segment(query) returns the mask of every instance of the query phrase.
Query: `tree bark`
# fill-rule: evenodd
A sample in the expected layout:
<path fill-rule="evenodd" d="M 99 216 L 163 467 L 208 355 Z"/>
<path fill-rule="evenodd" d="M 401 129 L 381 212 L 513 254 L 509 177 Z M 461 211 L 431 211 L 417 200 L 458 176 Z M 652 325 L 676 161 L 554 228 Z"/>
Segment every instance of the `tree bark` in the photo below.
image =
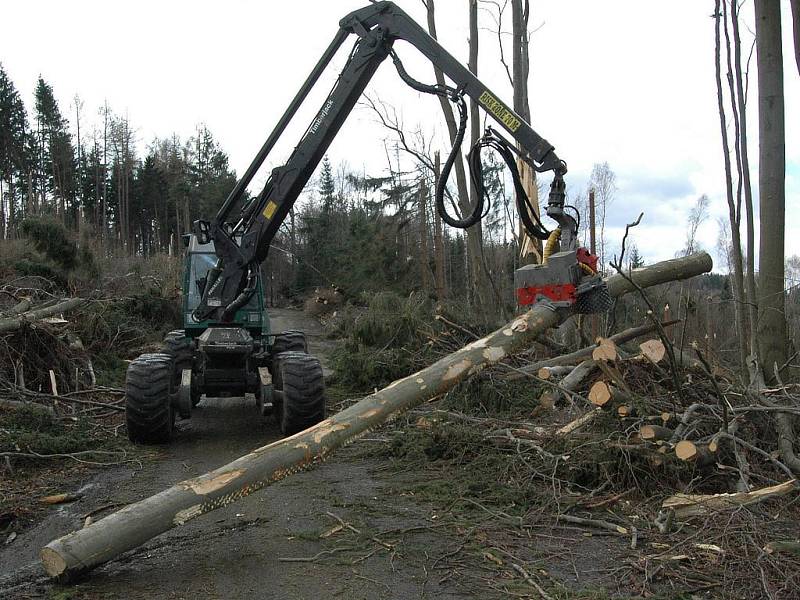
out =
<path fill-rule="evenodd" d="M 529 0 L 512 0 L 512 59 L 513 109 L 529 124 L 531 119 L 528 84 L 530 68 L 528 30 L 527 32 L 530 10 Z M 521 264 L 533 264 L 541 262 L 542 250 L 542 242 L 527 235 L 520 220 L 519 229 L 519 248 Z M 535 171 L 524 161 L 518 159 L 517 163 L 523 186 L 531 201 L 531 205 L 538 216 L 539 210 L 538 188 Z"/>
<path fill-rule="evenodd" d="M 642 440 L 649 441 L 666 441 L 670 439 L 673 433 L 672 429 L 657 425 L 645 425 L 639 428 L 639 435 Z"/>
<path fill-rule="evenodd" d="M 41 552 L 44 568 L 50 576 L 68 578 L 105 562 L 174 527 L 229 504 L 303 469 L 314 466 L 338 448 L 423 402 L 440 395 L 485 367 L 527 347 L 540 335 L 571 316 L 568 310 L 557 311 L 541 304 L 496 331 L 445 357 L 428 367 L 395 382 L 309 429 L 256 450 L 207 474 L 184 481 L 156 495 L 133 504 L 91 525 L 49 543 Z M 707 253 L 699 253 L 688 257 L 670 260 L 633 271 L 632 278 L 643 287 L 694 276 L 712 270 L 712 260 Z M 620 296 L 633 290 L 632 284 L 616 274 L 607 281 L 611 296 Z"/>
<path fill-rule="evenodd" d="M 669 497 L 662 502 L 662 510 L 672 510 L 677 518 L 682 519 L 699 516 L 721 511 L 731 510 L 761 502 L 767 499 L 785 495 L 797 490 L 797 481 L 793 479 L 773 486 L 758 489 L 751 492 L 728 493 L 708 495 L 678 494 Z"/>
<path fill-rule="evenodd" d="M 759 110 L 759 181 L 760 227 L 758 336 L 759 356 L 766 382 L 775 382 L 775 367 L 785 364 L 787 344 L 784 289 L 785 188 L 785 141 L 782 42 L 781 37 L 781 4 L 772 0 L 755 0 L 755 7 Z"/>
<path fill-rule="evenodd" d="M 567 375 L 561 381 L 558 388 L 550 388 L 544 390 L 539 399 L 539 404 L 535 412 L 535 414 L 552 409 L 561 396 L 573 391 L 596 369 L 597 363 L 591 359 L 587 359 L 579 364 Z"/>
<path fill-rule="evenodd" d="M 428 187 L 424 180 L 420 184 L 418 193 L 419 203 L 419 248 L 420 278 L 422 288 L 427 294 L 431 287 L 430 282 L 430 268 L 428 250 L 428 234 L 427 211 L 427 205 Z"/>

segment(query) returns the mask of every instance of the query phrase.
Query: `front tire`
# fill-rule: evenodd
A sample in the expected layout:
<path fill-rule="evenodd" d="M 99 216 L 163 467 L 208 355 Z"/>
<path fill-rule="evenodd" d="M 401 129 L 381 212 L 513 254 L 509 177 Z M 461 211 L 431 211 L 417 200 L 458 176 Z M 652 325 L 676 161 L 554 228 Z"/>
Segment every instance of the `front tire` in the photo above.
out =
<path fill-rule="evenodd" d="M 276 357 L 277 365 L 277 384 L 282 396 L 279 407 L 275 412 L 281 431 L 285 435 L 291 435 L 304 430 L 324 420 L 326 415 L 326 404 L 324 378 L 321 364 L 317 358 L 301 352 L 284 352 Z"/>
<path fill-rule="evenodd" d="M 129 365 L 126 378 L 125 411 L 129 439 L 133 442 L 147 444 L 169 442 L 172 437 L 175 415 L 172 406 L 170 394 L 174 387 L 174 366 L 172 358 L 165 353 L 141 355 Z"/>

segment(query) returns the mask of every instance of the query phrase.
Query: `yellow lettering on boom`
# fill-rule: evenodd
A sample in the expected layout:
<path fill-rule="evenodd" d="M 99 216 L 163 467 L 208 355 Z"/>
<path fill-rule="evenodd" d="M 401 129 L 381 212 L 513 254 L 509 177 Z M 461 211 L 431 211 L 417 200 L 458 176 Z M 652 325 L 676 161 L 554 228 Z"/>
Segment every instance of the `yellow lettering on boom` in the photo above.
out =
<path fill-rule="evenodd" d="M 479 103 L 483 104 L 486 108 L 492 114 L 512 132 L 516 132 L 521 123 L 505 105 L 494 97 L 488 91 L 484 91 L 479 98 Z"/>

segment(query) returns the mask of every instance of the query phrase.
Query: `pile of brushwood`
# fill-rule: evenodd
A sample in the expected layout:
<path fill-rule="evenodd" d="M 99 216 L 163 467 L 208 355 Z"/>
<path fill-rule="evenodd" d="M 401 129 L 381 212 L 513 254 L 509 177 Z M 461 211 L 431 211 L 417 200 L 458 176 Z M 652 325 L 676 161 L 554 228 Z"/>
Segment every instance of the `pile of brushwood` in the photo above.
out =
<path fill-rule="evenodd" d="M 124 428 L 124 379 L 128 361 L 144 351 L 152 351 L 165 330 L 173 329 L 179 317 L 172 261 L 141 263 L 125 258 L 96 260 L 88 245 L 72 240 L 61 223 L 44 218 L 25 222 L 26 240 L 4 241 L 3 254 L 8 257 L 0 268 L 0 489 L 0 532 L 28 513 L 30 489 L 47 490 L 48 484 L 68 466 L 84 467 L 119 463 L 131 459 Z"/>
<path fill-rule="evenodd" d="M 757 391 L 742 384 L 740 377 L 688 340 L 684 349 L 674 342 L 680 321 L 660 322 L 650 314 L 644 322 L 571 352 L 552 339 L 541 339 L 530 352 L 499 362 L 386 427 L 362 447 L 371 457 L 377 451 L 391 460 L 393 468 L 413 474 L 414 495 L 439 506 L 443 514 L 459 510 L 504 523 L 517 533 L 494 538 L 494 544 L 509 555 L 522 556 L 531 548 L 531 534 L 564 541 L 545 563 L 550 570 L 561 557 L 564 569 L 615 593 L 641 595 L 706 592 L 717 598 L 791 597 L 800 589 L 800 511 L 796 478 L 800 470 L 793 427 L 800 412 L 800 386 L 787 382 Z M 416 294 L 406 299 L 381 293 L 335 326 L 344 339 L 336 355 L 336 384 L 352 392 L 377 388 L 481 337 L 464 313 Z M 574 533 L 605 539 L 601 549 Z M 463 560 L 466 542 L 449 559 Z"/>

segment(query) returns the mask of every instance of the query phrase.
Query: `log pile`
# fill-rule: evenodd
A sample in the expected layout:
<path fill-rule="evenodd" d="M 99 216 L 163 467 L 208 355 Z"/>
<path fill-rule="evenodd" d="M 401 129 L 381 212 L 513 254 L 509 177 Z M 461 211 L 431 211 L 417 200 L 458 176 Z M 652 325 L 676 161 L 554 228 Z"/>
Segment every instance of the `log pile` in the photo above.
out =
<path fill-rule="evenodd" d="M 742 389 L 731 375 L 691 347 L 668 346 L 673 336 L 658 335 L 678 322 L 642 323 L 576 351 L 564 352 L 551 340 L 544 346 L 556 355 L 521 356 L 537 337 L 569 316 L 540 306 L 480 340 L 459 323 L 446 322 L 475 341 L 350 406 L 314 428 L 257 450 L 204 476 L 188 480 L 48 544 L 40 553 L 48 575 L 67 579 L 107 561 L 157 535 L 316 464 L 363 433 L 383 426 L 381 437 L 416 446 L 435 440 L 438 455 L 456 456 L 481 483 L 497 477 L 497 487 L 518 488 L 535 503 L 558 509 L 552 521 L 627 539 L 631 548 L 672 548 L 676 532 L 705 532 L 688 546 L 698 553 L 714 552 L 733 561 L 735 553 L 725 553 L 724 526 L 732 520 L 773 509 L 775 502 L 796 500 L 795 472 L 776 444 L 775 413 L 797 416 L 796 388 L 789 386 L 757 392 Z M 529 389 L 538 402 L 514 416 L 470 413 L 457 399 L 469 396 L 475 381 L 499 394 Z M 768 519 L 751 542 L 774 560 L 792 560 L 797 542 Z M 705 258 L 691 257 L 689 262 L 674 261 L 637 274 L 637 282 L 644 287 L 705 270 L 710 266 Z M 692 557 L 685 551 L 671 554 L 668 572 L 678 572 Z M 617 277 L 609 283 L 614 296 L 632 290 L 629 282 Z M 506 504 L 492 509 L 492 514 L 508 517 Z M 639 502 L 636 515 L 627 506 L 627 499 Z M 525 517 L 507 519 L 519 526 Z M 456 445 L 449 454 L 442 444 Z M 441 397 L 438 405 L 426 401 Z"/>
<path fill-rule="evenodd" d="M 98 358 L 106 365 L 137 355 L 154 319 L 170 318 L 170 310 L 158 310 L 158 303 L 171 304 L 171 300 L 155 294 L 138 280 L 124 287 L 117 281 L 103 282 L 122 294 L 103 298 L 96 290 L 91 297 L 62 297 L 57 285 L 43 277 L 14 277 L 0 283 L 0 472 L 14 479 L 5 496 L 3 509 L 13 513 L 16 487 L 24 488 L 25 482 L 13 477 L 21 464 L 46 468 L 59 461 L 74 464 L 87 460 L 97 464 L 117 464 L 124 453 L 115 449 L 124 441 L 124 394 L 121 388 L 99 384 L 95 364 Z M 27 469 L 35 479 L 35 469 Z"/>
<path fill-rule="evenodd" d="M 530 346 L 540 336 L 572 315 L 568 312 L 540 303 L 523 315 L 497 330 L 442 358 L 430 366 L 399 380 L 352 405 L 310 429 L 259 449 L 206 475 L 179 483 L 155 496 L 130 505 L 120 511 L 47 545 L 41 554 L 45 569 L 50 576 L 68 578 L 105 562 L 161 533 L 237 500 L 298 471 L 313 466 L 338 448 L 356 439 L 362 434 L 389 421 L 435 397 L 439 397 L 490 366 L 501 363 L 515 371 L 508 358 Z M 614 298 L 635 290 L 635 285 L 645 288 L 665 282 L 688 278 L 711 270 L 711 259 L 706 253 L 701 253 L 636 269 L 629 277 L 613 276 L 607 280 L 609 291 Z M 550 386 L 559 392 L 552 405 L 563 398 L 576 407 L 580 401 L 574 391 L 588 381 L 589 375 L 598 370 L 614 379 L 621 389 L 627 390 L 624 378 L 625 364 L 612 341 L 598 344 L 598 357 L 584 360 L 558 383 Z M 557 456 L 532 439 L 541 433 L 526 427 L 487 431 L 487 437 L 502 444 L 508 443 L 528 448 L 547 461 Z M 587 418 L 559 434 L 565 439 L 592 426 Z"/>

